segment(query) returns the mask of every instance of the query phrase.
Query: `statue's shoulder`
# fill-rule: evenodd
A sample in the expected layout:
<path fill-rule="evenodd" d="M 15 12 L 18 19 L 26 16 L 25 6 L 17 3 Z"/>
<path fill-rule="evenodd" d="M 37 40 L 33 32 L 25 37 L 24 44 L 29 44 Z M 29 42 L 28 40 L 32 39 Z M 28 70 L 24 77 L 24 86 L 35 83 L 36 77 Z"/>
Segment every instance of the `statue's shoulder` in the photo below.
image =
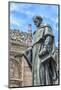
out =
<path fill-rule="evenodd" d="M 45 35 L 52 35 L 53 37 L 53 34 L 51 26 L 48 24 L 41 24 L 41 27 L 40 25 L 39 30 L 33 32 L 33 35 L 37 34 L 35 33 L 40 34 L 38 33 L 43 34 L 43 31 Z"/>
<path fill-rule="evenodd" d="M 50 28 L 51 31 L 52 29 L 52 27 L 48 24 L 43 24 L 42 23 L 41 28 Z"/>
<path fill-rule="evenodd" d="M 33 35 L 39 31 L 43 30 L 41 29 L 45 27 L 44 23 L 43 25 L 42 23 L 38 29 L 40 30 L 35 30 L 33 33 Z"/>
<path fill-rule="evenodd" d="M 44 26 L 43 26 L 45 29 L 45 35 L 48 35 L 53 36 L 53 34 L 52 27 L 48 24 L 44 24 Z"/>

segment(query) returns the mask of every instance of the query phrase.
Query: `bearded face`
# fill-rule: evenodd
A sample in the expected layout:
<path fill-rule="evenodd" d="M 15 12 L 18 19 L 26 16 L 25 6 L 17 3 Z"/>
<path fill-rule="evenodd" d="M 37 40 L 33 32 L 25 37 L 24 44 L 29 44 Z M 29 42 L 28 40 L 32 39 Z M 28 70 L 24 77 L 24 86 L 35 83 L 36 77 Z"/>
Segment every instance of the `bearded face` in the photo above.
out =
<path fill-rule="evenodd" d="M 35 19 L 34 24 L 35 22 L 36 27 L 39 27 L 40 25 L 40 20 L 39 19 Z"/>
<path fill-rule="evenodd" d="M 34 16 L 33 18 L 34 24 L 37 26 L 35 27 L 39 27 L 42 22 L 42 17 L 40 16 Z"/>

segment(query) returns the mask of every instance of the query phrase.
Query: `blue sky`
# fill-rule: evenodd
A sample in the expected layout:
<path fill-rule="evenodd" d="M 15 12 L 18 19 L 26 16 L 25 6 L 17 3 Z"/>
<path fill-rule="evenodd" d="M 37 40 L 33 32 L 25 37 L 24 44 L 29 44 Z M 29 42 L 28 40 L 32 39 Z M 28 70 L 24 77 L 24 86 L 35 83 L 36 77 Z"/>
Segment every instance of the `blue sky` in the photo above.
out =
<path fill-rule="evenodd" d="M 43 23 L 48 24 L 52 27 L 53 33 L 55 37 L 55 43 L 57 47 L 58 45 L 58 30 L 59 32 L 58 27 L 58 6 L 56 5 L 51 5 L 37 4 L 32 4 L 18 3 L 10 3 L 10 28 L 13 29 L 19 29 L 20 31 L 24 31 L 25 32 L 26 31 L 27 33 L 28 29 L 28 24 L 31 24 L 32 26 L 32 32 L 35 32 L 33 31 L 37 28 L 36 27 L 33 22 L 32 17 L 36 15 L 42 16 L 43 20 Z"/>

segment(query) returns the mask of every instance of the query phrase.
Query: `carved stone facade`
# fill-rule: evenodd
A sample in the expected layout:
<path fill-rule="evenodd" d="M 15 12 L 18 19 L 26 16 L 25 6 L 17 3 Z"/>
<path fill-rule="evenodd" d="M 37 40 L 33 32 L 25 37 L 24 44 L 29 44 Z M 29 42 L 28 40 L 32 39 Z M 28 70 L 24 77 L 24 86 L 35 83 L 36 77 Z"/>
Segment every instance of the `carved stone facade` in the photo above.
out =
<path fill-rule="evenodd" d="M 29 46 L 27 41 L 28 37 L 28 33 L 24 32 L 20 32 L 19 30 L 10 30 L 9 36 L 10 34 L 9 39 L 9 87 L 19 87 L 28 86 L 32 86 L 32 75 L 31 64 L 22 54 L 22 52 L 28 48 Z M 20 55 L 18 56 L 16 58 L 16 55 Z M 32 40 L 32 37 L 31 38 Z"/>

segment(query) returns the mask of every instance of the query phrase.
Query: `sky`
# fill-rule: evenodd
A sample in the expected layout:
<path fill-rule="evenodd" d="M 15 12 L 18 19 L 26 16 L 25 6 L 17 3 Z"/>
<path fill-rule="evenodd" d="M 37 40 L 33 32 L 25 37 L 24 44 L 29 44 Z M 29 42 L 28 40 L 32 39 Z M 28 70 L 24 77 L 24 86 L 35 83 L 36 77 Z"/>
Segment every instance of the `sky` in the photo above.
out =
<path fill-rule="evenodd" d="M 17 29 L 21 31 L 27 32 L 28 30 L 28 24 L 31 24 L 32 26 L 32 31 L 33 33 L 36 29 L 36 27 L 33 22 L 33 21 L 32 17 L 33 19 L 33 16 L 41 16 L 43 19 L 43 23 L 45 24 L 49 24 L 52 28 L 53 33 L 55 38 L 55 44 L 58 48 L 58 31 L 59 33 L 58 24 L 58 5 L 54 5 L 42 4 L 36 4 L 22 3 L 10 3 L 10 29 Z"/>

